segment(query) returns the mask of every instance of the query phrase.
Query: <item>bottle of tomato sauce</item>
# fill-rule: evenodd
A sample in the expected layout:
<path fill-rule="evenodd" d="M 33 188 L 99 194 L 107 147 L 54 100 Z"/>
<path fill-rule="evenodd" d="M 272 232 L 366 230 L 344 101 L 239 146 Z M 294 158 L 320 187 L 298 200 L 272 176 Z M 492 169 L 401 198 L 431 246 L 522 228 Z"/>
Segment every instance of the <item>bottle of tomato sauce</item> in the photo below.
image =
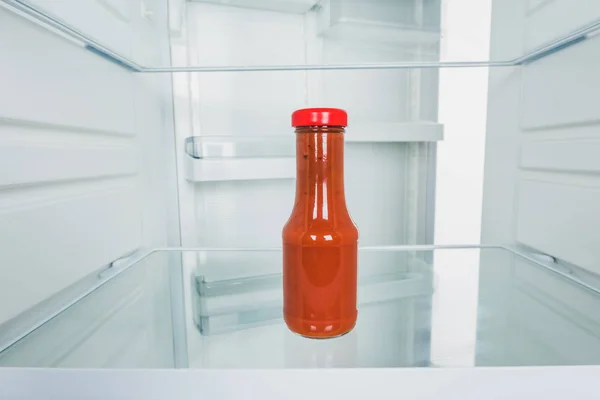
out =
<path fill-rule="evenodd" d="M 354 328 L 357 317 L 357 250 L 359 233 L 347 209 L 344 190 L 344 135 L 348 117 L 344 110 L 332 108 L 309 108 L 295 111 L 292 116 L 292 126 L 296 128 L 296 154 L 297 170 L 295 203 L 290 217 L 283 229 L 283 275 L 284 319 L 290 330 L 304 336 L 314 338 L 329 338 L 344 335 Z"/>

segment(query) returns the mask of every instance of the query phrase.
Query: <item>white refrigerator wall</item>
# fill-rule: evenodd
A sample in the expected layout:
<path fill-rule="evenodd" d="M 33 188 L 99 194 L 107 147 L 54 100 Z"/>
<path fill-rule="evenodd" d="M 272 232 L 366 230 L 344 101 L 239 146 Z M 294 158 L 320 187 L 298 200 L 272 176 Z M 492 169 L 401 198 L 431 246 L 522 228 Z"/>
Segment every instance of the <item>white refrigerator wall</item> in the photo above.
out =
<path fill-rule="evenodd" d="M 21 328 L 25 322 L 11 319 L 113 261 L 141 248 L 179 244 L 170 76 L 137 75 L 0 7 L 0 74 L 3 78 L 0 100 L 0 240 L 3 246 L 0 255 L 0 291 L 4 300 L 0 309 L 0 323 L 6 322 L 0 331 L 0 339 Z M 81 13 L 79 17 L 102 21 L 104 32 L 111 36 L 111 25 L 132 34 L 124 41 L 132 45 L 131 51 L 158 63 L 169 58 L 166 8 L 157 0 L 154 4 L 156 21 L 145 20 L 139 13 L 130 15 L 124 20 L 111 14 Z M 65 4 L 45 3 L 46 7 L 60 7 Z M 136 297 L 137 308 L 144 303 Z"/>
<path fill-rule="evenodd" d="M 600 110 L 595 99 L 599 82 L 600 38 L 595 36 L 518 68 L 490 69 L 482 231 L 482 241 L 486 243 L 518 245 L 528 251 L 545 254 L 552 267 L 598 287 L 598 278 L 588 272 L 599 273 L 600 257 L 598 227 L 600 223 L 600 167 L 598 163 Z M 482 255 L 482 262 L 490 266 L 479 273 L 480 303 L 495 304 L 494 318 L 485 310 L 479 310 L 477 340 L 488 344 L 490 358 L 478 357 L 478 364 L 485 365 L 492 360 L 518 360 L 526 365 L 533 358 L 543 363 L 556 364 L 557 360 L 566 365 L 572 363 L 574 355 L 593 364 L 600 339 L 596 333 L 600 317 L 593 292 L 574 290 L 567 281 L 561 282 L 552 271 L 525 264 L 518 259 L 499 263 Z M 600 3 L 593 1 L 572 2 L 564 0 L 524 3 L 519 0 L 494 2 L 492 16 L 491 58 L 499 59 L 534 48 L 549 40 L 585 25 L 600 14 Z M 539 340 L 525 340 L 532 332 L 539 332 Z"/>
<path fill-rule="evenodd" d="M 600 224 L 600 166 L 597 156 L 600 144 L 598 124 L 600 112 L 596 104 L 598 77 L 600 38 L 595 36 L 519 68 L 492 69 L 490 76 L 487 142 L 482 235 L 482 241 L 486 243 L 518 243 L 596 273 L 600 272 L 600 255 L 597 229 Z M 492 59 L 501 59 L 508 54 L 537 47 L 549 40 L 591 22 L 600 12 L 600 3 L 593 1 L 579 1 L 576 8 L 567 0 L 549 1 L 539 5 L 513 0 L 493 3 Z"/>

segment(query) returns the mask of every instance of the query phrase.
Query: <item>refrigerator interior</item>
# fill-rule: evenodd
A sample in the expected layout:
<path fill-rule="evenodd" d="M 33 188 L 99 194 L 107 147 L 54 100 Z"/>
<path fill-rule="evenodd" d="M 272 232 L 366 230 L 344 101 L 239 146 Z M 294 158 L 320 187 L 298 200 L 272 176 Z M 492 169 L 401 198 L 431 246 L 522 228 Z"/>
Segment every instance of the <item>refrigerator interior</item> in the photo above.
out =
<path fill-rule="evenodd" d="M 445 132 L 438 118 L 440 68 L 489 68 L 484 190 L 481 243 L 508 247 L 544 260 L 544 265 L 594 289 L 600 260 L 596 227 L 600 225 L 598 111 L 593 100 L 597 83 L 600 3 L 582 0 L 574 8 L 568 0 L 493 0 L 490 59 L 448 58 L 444 52 L 445 13 L 451 7 L 470 9 L 462 0 L 326 0 L 144 1 L 88 0 L 84 1 L 2 0 L 0 6 L 0 43 L 2 87 L 0 98 L 0 185 L 1 293 L 9 300 L 0 307 L 0 343 L 15 345 L 15 340 L 62 315 L 62 332 L 83 332 L 82 316 L 95 316 L 91 321 L 113 321 L 112 327 L 89 335 L 114 350 L 111 354 L 68 351 L 36 360 L 34 344 L 19 361 L 24 365 L 81 366 L 87 360 L 104 367 L 193 366 L 228 361 L 227 355 L 194 362 L 189 354 L 207 354 L 207 343 L 218 342 L 219 329 L 232 329 L 240 318 L 211 319 L 195 308 L 201 277 L 217 285 L 255 283 L 259 293 L 228 305 L 229 309 L 258 301 L 262 288 L 276 288 L 280 262 L 272 253 L 184 251 L 144 260 L 157 268 L 144 268 L 143 278 L 127 280 L 118 271 L 129 270 L 147 250 L 171 248 L 278 248 L 281 230 L 293 203 L 295 167 L 293 134 L 288 121 L 293 109 L 327 104 L 348 110 L 350 117 L 346 149 L 346 186 L 349 208 L 361 231 L 361 246 L 381 249 L 433 244 L 434 231 L 437 147 Z M 481 269 L 469 275 L 479 287 L 475 297 L 492 296 L 504 314 L 524 321 L 522 330 L 541 329 L 563 306 L 554 304 L 570 290 L 534 273 L 525 287 L 519 277 L 529 269 L 507 261 L 506 267 Z M 364 282 L 389 274 L 412 273 L 402 254 L 392 254 L 376 268 L 360 268 Z M 100 283 L 116 287 L 89 308 L 95 312 L 69 313 L 71 302 Z M 570 322 L 597 340 L 597 317 L 593 312 L 577 317 L 569 310 L 565 331 L 575 339 Z M 118 350 L 134 341 L 142 348 L 158 341 L 175 344 L 145 359 Z M 404 312 L 415 320 L 439 322 L 429 293 L 420 312 Z M 522 308 L 502 307 L 503 295 L 520 287 Z M 540 290 L 550 296 L 550 312 L 537 311 Z M 417 257 L 430 268 L 441 263 L 430 250 Z M 419 346 L 428 349 L 421 365 L 431 365 L 431 338 L 425 336 Z M 186 340 L 173 340 L 175 329 L 163 325 L 177 320 Z M 494 265 L 494 257 L 485 252 L 476 255 L 476 264 Z M 268 312 L 250 317 L 255 323 L 273 320 Z M 472 252 L 456 266 L 474 263 Z M 564 355 L 546 363 L 568 363 Z M 431 271 L 429 283 L 445 271 Z M 471 317 L 471 331 L 483 336 Z M 488 337 L 508 329 L 504 324 Z M 502 295 L 493 289 L 501 281 Z"/>

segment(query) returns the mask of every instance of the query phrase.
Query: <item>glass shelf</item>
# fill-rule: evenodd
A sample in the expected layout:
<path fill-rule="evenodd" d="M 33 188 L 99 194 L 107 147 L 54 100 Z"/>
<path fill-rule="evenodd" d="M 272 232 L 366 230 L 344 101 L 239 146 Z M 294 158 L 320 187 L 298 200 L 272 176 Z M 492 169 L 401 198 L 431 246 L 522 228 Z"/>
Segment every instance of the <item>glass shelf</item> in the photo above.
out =
<path fill-rule="evenodd" d="M 0 4 L 55 32 L 65 36 L 90 51 L 133 71 L 146 73 L 242 71 L 439 68 L 452 67 L 503 67 L 527 64 L 588 38 L 600 28 L 599 15 L 558 2 L 523 0 L 510 3 L 514 10 L 507 12 L 505 0 L 472 1 L 460 0 L 405 0 L 392 2 L 388 0 L 215 0 L 74 0 L 60 1 L 34 0 L 0 0 Z M 487 58 L 487 40 L 490 35 L 490 9 L 503 15 L 511 15 L 514 37 L 506 38 L 508 43 L 516 42 L 493 59 Z M 161 56 L 157 49 L 170 46 L 172 57 Z"/>
<path fill-rule="evenodd" d="M 289 332 L 281 318 L 280 250 L 176 249 L 154 250 L 115 265 L 89 277 L 74 296 L 62 296 L 14 320 L 0 330 L 0 365 L 12 367 L 129 368 L 259 368 L 450 367 L 600 365 L 600 293 L 592 283 L 581 281 L 561 266 L 501 247 L 485 246 L 450 247 L 406 246 L 361 249 L 359 259 L 359 318 L 356 328 L 347 336 L 326 340 L 306 339 Z"/>

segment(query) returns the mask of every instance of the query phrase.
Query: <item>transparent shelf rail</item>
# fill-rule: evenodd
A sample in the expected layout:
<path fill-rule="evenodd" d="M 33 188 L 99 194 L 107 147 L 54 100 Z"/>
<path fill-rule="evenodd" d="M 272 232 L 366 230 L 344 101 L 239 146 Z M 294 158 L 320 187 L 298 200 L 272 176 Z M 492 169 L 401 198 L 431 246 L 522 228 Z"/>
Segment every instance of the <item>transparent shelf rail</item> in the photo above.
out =
<path fill-rule="evenodd" d="M 489 26 L 480 22 L 489 19 L 489 10 L 458 0 L 399 1 L 379 0 L 200 0 L 86 1 L 74 0 L 55 2 L 40 0 L 0 0 L 1 5 L 123 67 L 140 73 L 255 71 L 302 70 L 441 68 L 456 67 L 502 67 L 524 65 L 587 39 L 600 28 L 598 16 L 571 6 L 567 1 L 545 2 L 524 0 L 515 18 L 515 33 L 521 29 L 516 25 L 523 21 L 531 29 L 522 29 L 525 46 L 507 52 L 502 59 L 484 59 L 464 53 L 459 57 L 446 55 L 444 44 L 448 16 L 464 14 L 463 24 L 474 26 L 471 35 L 459 38 L 467 48 L 489 35 Z M 157 56 L 152 49 L 169 42 L 174 55 L 169 61 Z M 550 27 L 539 25 L 548 15 L 555 16 L 563 22 Z M 493 0 L 492 5 L 504 0 Z"/>
<path fill-rule="evenodd" d="M 64 297 L 61 307 L 34 312 L 10 321 L 14 335 L 1 338 L 0 365 L 12 367 L 135 368 L 259 368 L 448 367 L 600 365 L 600 292 L 592 285 L 580 281 L 558 267 L 504 247 L 487 246 L 447 247 L 425 246 L 393 246 L 360 249 L 359 317 L 357 327 L 349 335 L 329 340 L 313 340 L 300 337 L 288 331 L 281 318 L 280 249 L 180 249 L 153 250 L 109 267 L 90 277 L 77 295 Z"/>

